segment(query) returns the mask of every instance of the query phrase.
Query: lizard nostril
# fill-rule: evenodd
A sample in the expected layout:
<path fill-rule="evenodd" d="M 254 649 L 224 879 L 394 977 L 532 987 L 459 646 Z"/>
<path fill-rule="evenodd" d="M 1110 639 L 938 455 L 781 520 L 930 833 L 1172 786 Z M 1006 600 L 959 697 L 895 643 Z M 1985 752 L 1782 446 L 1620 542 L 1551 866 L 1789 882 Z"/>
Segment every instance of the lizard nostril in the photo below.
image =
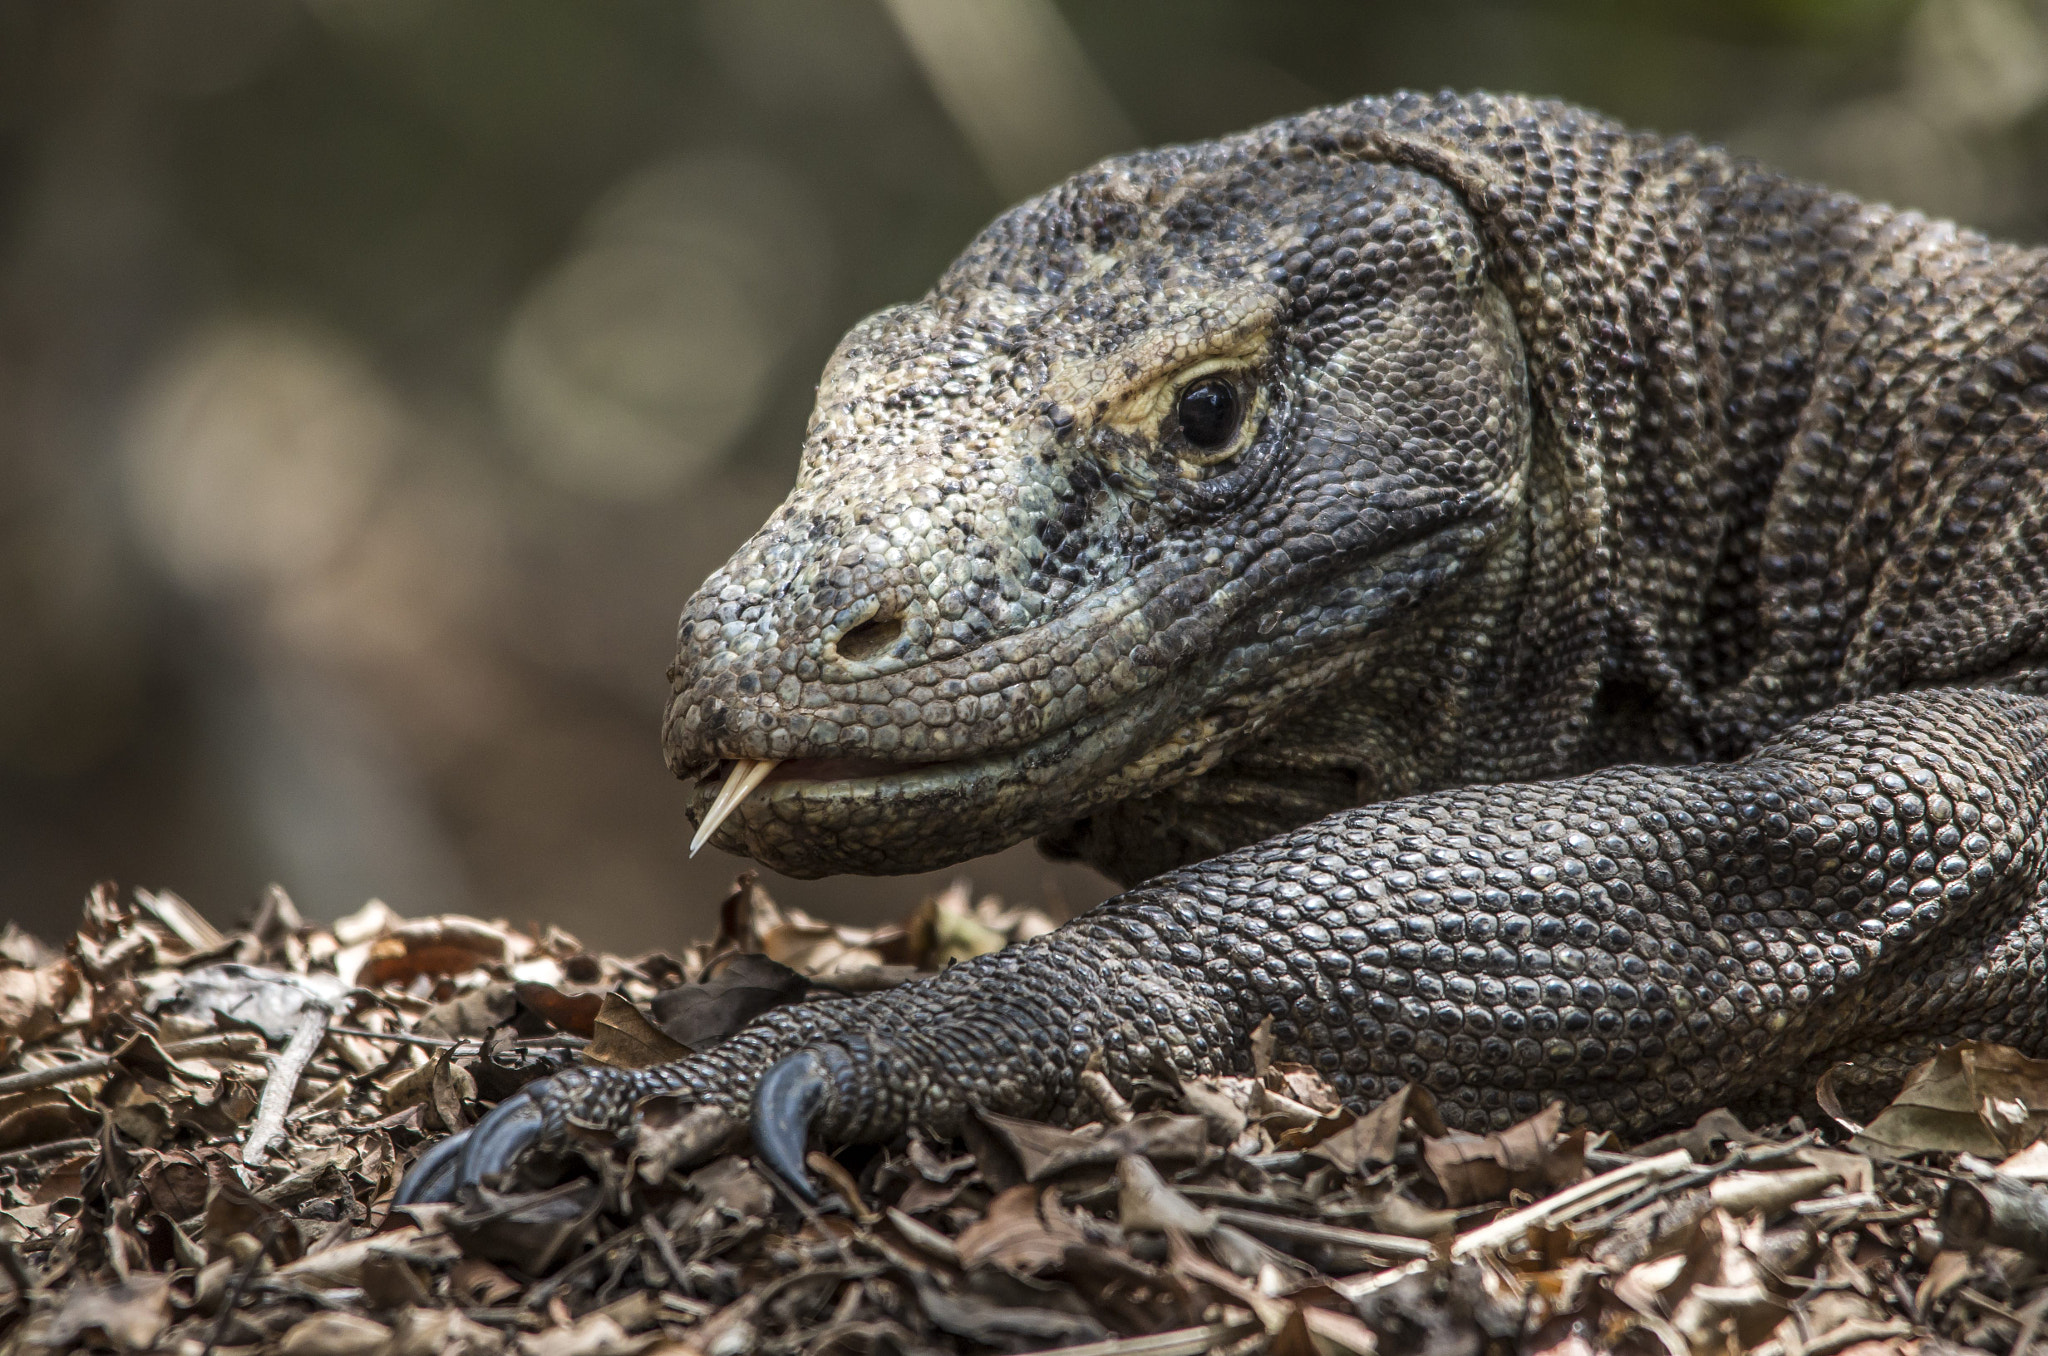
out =
<path fill-rule="evenodd" d="M 839 656 L 852 662 L 866 662 L 882 654 L 902 636 L 904 629 L 903 618 L 896 616 L 873 618 L 856 626 L 839 637 L 834 646 Z"/>

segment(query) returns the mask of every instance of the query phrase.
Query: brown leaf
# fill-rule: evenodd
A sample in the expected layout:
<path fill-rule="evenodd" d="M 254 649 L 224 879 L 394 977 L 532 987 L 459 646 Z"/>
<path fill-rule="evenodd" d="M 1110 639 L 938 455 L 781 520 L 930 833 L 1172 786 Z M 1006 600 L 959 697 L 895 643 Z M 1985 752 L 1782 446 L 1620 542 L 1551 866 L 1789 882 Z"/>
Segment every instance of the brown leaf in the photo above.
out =
<path fill-rule="evenodd" d="M 1944 1250 L 1936 1255 L 1929 1264 L 1927 1273 L 1918 1286 L 1915 1295 L 1915 1308 L 1923 1315 L 1930 1314 L 1935 1306 L 1969 1279 L 1972 1268 L 1971 1257 L 1967 1252 L 1956 1250 Z"/>
<path fill-rule="evenodd" d="M 441 1128 L 451 1133 L 461 1132 L 470 1126 L 465 1104 L 477 1096 L 476 1080 L 465 1065 L 454 1060 L 451 1049 L 442 1049 L 433 1062 L 433 1073 L 429 1082 L 427 1104 Z"/>
<path fill-rule="evenodd" d="M 1860 1138 L 1893 1155 L 1923 1151 L 1964 1152 L 1988 1158 L 2003 1158 L 2039 1137 L 2048 1126 L 2048 1060 L 2031 1059 L 2007 1046 L 1968 1040 L 1944 1050 L 1909 1073 L 1903 1087 L 1891 1103 L 1866 1126 Z"/>
<path fill-rule="evenodd" d="M 1365 1174 L 1369 1165 L 1394 1163 L 1403 1123 L 1411 1119 L 1423 1134 L 1441 1137 L 1448 1134 L 1432 1094 L 1424 1087 L 1408 1083 L 1368 1113 L 1326 1137 L 1300 1146 L 1349 1175 Z"/>
<path fill-rule="evenodd" d="M 650 1004 L 655 1021 L 668 1036 L 695 1051 L 706 1050 L 725 1040 L 756 1017 L 776 1007 L 803 1000 L 813 990 L 809 978 L 763 954 L 741 952 L 714 961 L 712 970 L 701 983 L 675 986 L 657 993 Z"/>
<path fill-rule="evenodd" d="M 1180 1087 L 1180 1099 L 1185 1111 L 1202 1116 L 1208 1125 L 1211 1142 L 1228 1147 L 1245 1131 L 1250 1121 L 1248 1110 L 1255 1085 L 1251 1079 L 1225 1077 L 1201 1077 L 1184 1080 Z"/>
<path fill-rule="evenodd" d="M 0 963 L 0 1037 L 13 1037 L 25 1042 L 39 1040 L 59 1027 L 63 1011 L 80 992 L 81 981 L 78 972 L 68 959 L 61 959 L 33 968 L 22 968 L 9 963 Z"/>
<path fill-rule="evenodd" d="M 983 1218 L 958 1236 L 957 1246 L 963 1267 L 991 1265 L 1016 1274 L 1037 1274 L 1059 1266 L 1068 1240 L 1049 1231 L 1041 1216 L 1042 1187 L 1026 1184 L 1001 1192 L 989 1204 Z"/>
<path fill-rule="evenodd" d="M 173 1220 L 185 1219 L 203 1210 L 209 1194 L 209 1174 L 206 1164 L 196 1155 L 182 1150 L 165 1153 L 151 1153 L 137 1175 L 143 1191 L 155 1208 Z"/>
<path fill-rule="evenodd" d="M 729 1156 L 711 1162 L 690 1175 L 687 1181 L 696 1203 L 682 1209 L 682 1227 L 698 1231 L 732 1222 L 758 1218 L 767 1214 L 774 1204 L 775 1194 L 764 1175 L 744 1158 Z"/>
<path fill-rule="evenodd" d="M 640 1100 L 635 1109 L 636 1130 L 631 1151 L 641 1179 L 654 1184 L 678 1168 L 697 1165 L 717 1151 L 738 1147 L 746 1138 L 746 1123 L 720 1107 L 698 1103 L 674 1094 L 656 1094 Z"/>
<path fill-rule="evenodd" d="M 383 1324 L 363 1316 L 342 1312 L 321 1312 L 304 1319 L 286 1331 L 278 1345 L 279 1356 L 372 1356 L 382 1350 L 390 1337 L 392 1331 Z"/>
<path fill-rule="evenodd" d="M 384 1349 L 383 1356 L 497 1356 L 504 1348 L 504 1340 L 497 1332 L 454 1310 L 415 1307 L 404 1310 L 394 1319 L 390 1344 Z"/>
<path fill-rule="evenodd" d="M 496 1028 L 513 1020 L 519 1008 L 514 984 L 494 982 L 468 990 L 448 1000 L 434 1005 L 420 1016 L 413 1029 L 416 1034 L 450 1040 L 482 1038 Z"/>
<path fill-rule="evenodd" d="M 946 965 L 996 951 L 1008 944 L 1008 938 L 978 915 L 970 902 L 970 887 L 964 879 L 956 879 L 945 890 L 924 900 L 906 922 L 907 944 L 913 963 L 925 969 L 943 969 Z"/>
<path fill-rule="evenodd" d="M 532 949 L 532 941 L 503 925 L 457 914 L 402 921 L 368 944 L 355 973 L 351 974 L 338 956 L 337 967 L 345 981 L 372 988 L 388 984 L 403 986 L 422 976 L 459 976 L 481 967 L 507 965 L 524 958 Z"/>
<path fill-rule="evenodd" d="M 45 1088 L 0 1097 L 0 1150 L 9 1150 L 77 1138 L 92 1133 L 101 1118 L 93 1109 L 82 1104 L 63 1088 Z"/>
<path fill-rule="evenodd" d="M 662 1340 L 659 1332 L 636 1337 L 630 1336 L 612 1314 L 600 1311 L 587 1315 L 570 1325 L 551 1328 L 522 1338 L 520 1345 L 526 1356 L 636 1356 Z"/>
<path fill-rule="evenodd" d="M 786 909 L 775 903 L 752 872 L 745 872 L 737 879 L 734 892 L 721 907 L 722 934 L 742 952 L 761 952 L 773 960 L 807 976 L 822 977 L 866 970 L 909 959 L 903 952 L 904 928 L 892 924 L 879 928 L 857 928 L 829 924 L 796 909 Z"/>
<path fill-rule="evenodd" d="M 1444 1191 L 1447 1202 L 1454 1206 L 1504 1199 L 1510 1190 L 1519 1189 L 1538 1193 L 1580 1181 L 1585 1175 L 1584 1159 L 1585 1137 L 1583 1130 L 1560 1136 L 1564 1109 L 1562 1103 L 1553 1103 L 1534 1116 L 1503 1131 L 1481 1137 L 1460 1132 L 1425 1138 L 1423 1145 L 1423 1166 L 1428 1176 Z"/>
<path fill-rule="evenodd" d="M 114 1285 L 74 1284 L 54 1309 L 36 1317 L 24 1333 L 27 1348 L 62 1352 L 85 1344 L 89 1335 L 100 1339 L 93 1345 L 104 1345 L 122 1352 L 152 1349 L 170 1322 L 170 1276 L 160 1274 L 138 1274 Z"/>
<path fill-rule="evenodd" d="M 268 1255 L 279 1265 L 289 1263 L 303 1255 L 304 1247 L 296 1221 L 254 1194 L 229 1171 L 224 1159 L 209 1159 L 209 1192 L 198 1238 L 210 1260 L 237 1253 L 233 1240 L 245 1236 L 259 1241 L 269 1237 Z"/>
<path fill-rule="evenodd" d="M 627 1069 L 648 1068 L 686 1058 L 692 1051 L 665 1033 L 628 1000 L 614 992 L 606 995 L 593 1025 L 594 1035 L 583 1055 L 592 1062 Z"/>
<path fill-rule="evenodd" d="M 451 1291 L 469 1305 L 487 1307 L 498 1305 L 521 1292 L 523 1286 L 493 1264 L 478 1258 L 464 1257 L 451 1267 L 448 1277 Z"/>
<path fill-rule="evenodd" d="M 550 983 L 522 979 L 511 987 L 521 1005 L 555 1028 L 586 1039 L 594 1034 L 598 1012 L 604 1005 L 603 993 L 565 993 Z"/>
<path fill-rule="evenodd" d="M 1042 1182 L 1079 1168 L 1110 1168 L 1125 1155 L 1138 1154 L 1163 1163 L 1199 1163 L 1210 1154 L 1207 1122 L 1200 1117 L 1152 1111 L 1104 1133 L 1098 1125 L 1071 1130 L 983 1111 L 980 1118 L 1014 1154 L 1027 1182 Z"/>
<path fill-rule="evenodd" d="M 2002 1174 L 2021 1180 L 2035 1182 L 2048 1181 L 2048 1140 L 2036 1140 L 1997 1165 L 1997 1170 Z"/>
<path fill-rule="evenodd" d="M 1262 1081 L 1272 1066 L 1275 1046 L 1274 1018 L 1269 1014 L 1259 1021 L 1250 1034 L 1248 1042 L 1253 1077 Z"/>
<path fill-rule="evenodd" d="M 1092 1318 L 1048 1308 L 1013 1303 L 992 1303 L 968 1293 L 949 1295 L 927 1274 L 913 1275 L 919 1306 L 934 1325 L 949 1333 L 1003 1350 L 1020 1350 L 1083 1344 L 1107 1339 L 1108 1331 Z"/>

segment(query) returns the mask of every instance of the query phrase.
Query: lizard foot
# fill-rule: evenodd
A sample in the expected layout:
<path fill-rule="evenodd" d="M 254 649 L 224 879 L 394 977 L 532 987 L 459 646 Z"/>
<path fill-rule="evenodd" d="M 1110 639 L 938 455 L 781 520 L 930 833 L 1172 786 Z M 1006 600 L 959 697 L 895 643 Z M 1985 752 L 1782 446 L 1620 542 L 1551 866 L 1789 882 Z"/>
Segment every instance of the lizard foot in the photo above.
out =
<path fill-rule="evenodd" d="M 640 1131 L 636 1104 L 648 1094 L 680 1094 L 710 1114 L 668 1147 L 676 1166 L 691 1167 L 731 1144 L 731 1130 L 748 1117 L 759 1158 L 802 1199 L 813 1204 L 819 1199 L 804 1160 L 814 1133 L 866 1140 L 885 1138 L 902 1126 L 902 1113 L 879 1107 L 875 1079 L 883 1073 L 865 1053 L 869 1044 L 857 1038 L 758 1052 L 760 1062 L 691 1059 L 658 1068 L 634 1071 L 589 1067 L 533 1082 L 499 1104 L 471 1129 L 439 1142 L 421 1155 L 400 1186 L 395 1205 L 453 1201 L 463 1187 L 498 1176 L 530 1156 L 562 1144 L 572 1123 L 608 1130 L 629 1141 Z M 748 1074 L 765 1063 L 766 1073 Z"/>
<path fill-rule="evenodd" d="M 541 1080 L 522 1088 L 500 1103 L 473 1127 L 440 1141 L 421 1155 L 400 1185 L 393 1202 L 394 1207 L 455 1200 L 458 1188 L 505 1171 L 543 1139 L 548 1121 L 541 1099 L 553 1080 Z"/>

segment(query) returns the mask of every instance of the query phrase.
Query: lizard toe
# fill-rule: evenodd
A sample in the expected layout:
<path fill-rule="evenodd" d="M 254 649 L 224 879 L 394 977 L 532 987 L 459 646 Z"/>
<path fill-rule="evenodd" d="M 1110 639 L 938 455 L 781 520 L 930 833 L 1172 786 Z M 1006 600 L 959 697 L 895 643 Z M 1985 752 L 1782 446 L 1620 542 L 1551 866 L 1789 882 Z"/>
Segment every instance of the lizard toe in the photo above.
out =
<path fill-rule="evenodd" d="M 393 1199 L 393 1208 L 428 1203 L 445 1202 L 453 1200 L 455 1179 L 461 1155 L 472 1131 L 462 1131 L 437 1142 L 421 1154 L 403 1180 Z"/>
<path fill-rule="evenodd" d="M 776 1062 L 759 1080 L 752 1103 L 751 1128 L 755 1146 L 763 1161 L 804 1201 L 814 1205 L 819 1198 L 804 1166 L 811 1130 L 824 1110 L 833 1087 L 824 1062 L 816 1052 L 804 1050 Z"/>
<path fill-rule="evenodd" d="M 543 1137 L 547 1121 L 538 1096 L 546 1091 L 546 1079 L 519 1090 L 488 1113 L 473 1128 L 448 1137 L 422 1154 L 402 1182 L 393 1202 L 398 1206 L 455 1200 L 461 1189 L 510 1168 Z"/>

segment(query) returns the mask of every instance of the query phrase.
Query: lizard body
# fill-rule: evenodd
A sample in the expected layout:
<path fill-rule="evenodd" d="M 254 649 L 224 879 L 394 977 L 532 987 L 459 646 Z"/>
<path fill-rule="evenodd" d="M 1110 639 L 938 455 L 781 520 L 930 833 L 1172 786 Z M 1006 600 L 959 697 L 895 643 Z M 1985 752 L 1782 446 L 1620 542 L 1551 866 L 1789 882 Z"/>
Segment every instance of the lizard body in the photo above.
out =
<path fill-rule="evenodd" d="M 1030 835 L 1138 886 L 1047 937 L 883 995 L 775 1010 L 718 1049 L 657 1071 L 575 1071 L 529 1091 L 417 1171 L 409 1192 L 443 1194 L 580 1120 L 621 1127 L 646 1091 L 681 1090 L 794 1171 L 807 1133 L 857 1140 L 955 1126 L 968 1105 L 1053 1117 L 1085 1115 L 1078 1075 L 1096 1059 L 1114 1081 L 1245 1068 L 1251 1029 L 1270 1016 L 1278 1046 L 1363 1106 L 1411 1079 L 1435 1088 L 1453 1124 L 1498 1127 L 1558 1096 L 1581 1118 L 1636 1129 L 1728 1101 L 1780 1101 L 1819 1063 L 1854 1057 L 1880 1081 L 1936 1042 L 1972 1035 L 2048 1049 L 2048 273 L 2042 254 L 1779 176 L 1708 146 L 1637 133 L 1555 102 L 1448 95 L 1358 100 L 1214 142 L 1113 159 L 999 218 L 924 299 L 857 325 L 828 365 L 791 498 L 685 608 L 663 742 L 703 814 L 722 772 L 767 777 L 718 827 L 718 841 L 792 873 L 933 868 Z"/>

